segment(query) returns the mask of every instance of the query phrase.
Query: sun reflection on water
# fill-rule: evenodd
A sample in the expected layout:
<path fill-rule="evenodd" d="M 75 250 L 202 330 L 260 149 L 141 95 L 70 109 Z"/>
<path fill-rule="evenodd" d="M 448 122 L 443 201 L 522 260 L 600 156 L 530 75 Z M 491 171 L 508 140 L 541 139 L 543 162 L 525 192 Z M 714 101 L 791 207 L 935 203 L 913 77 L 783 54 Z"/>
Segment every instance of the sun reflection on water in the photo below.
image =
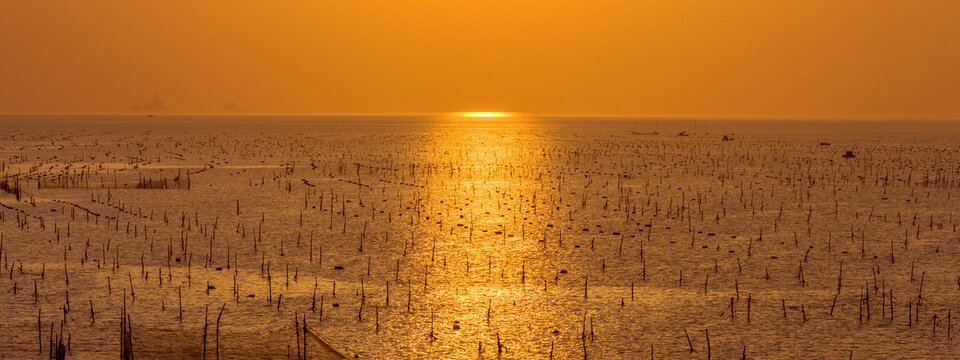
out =
<path fill-rule="evenodd" d="M 408 260 L 407 269 L 417 269 L 419 287 L 426 283 L 428 303 L 434 304 L 435 322 L 444 324 L 446 333 L 455 326 L 459 330 L 446 336 L 458 350 L 477 347 L 478 338 L 487 345 L 499 335 L 505 339 L 525 339 L 524 348 L 549 348 L 549 338 L 535 339 L 523 335 L 535 328 L 560 326 L 563 310 L 543 293 L 543 287 L 553 288 L 552 280 L 557 271 L 549 260 L 556 255 L 541 239 L 556 238 L 558 232 L 547 227 L 558 213 L 547 206 L 541 180 L 548 176 L 545 164 L 547 143 L 540 137 L 530 135 L 539 130 L 538 125 L 504 113 L 466 113 L 461 116 L 473 118 L 510 118 L 502 126 L 484 127 L 470 126 L 438 127 L 431 131 L 420 154 L 423 162 L 443 165 L 432 170 L 424 182 L 422 208 L 429 216 L 421 219 L 408 236 L 417 239 L 418 246 L 430 248 L 419 257 Z M 535 330 L 547 334 L 552 330 L 544 328 Z"/>

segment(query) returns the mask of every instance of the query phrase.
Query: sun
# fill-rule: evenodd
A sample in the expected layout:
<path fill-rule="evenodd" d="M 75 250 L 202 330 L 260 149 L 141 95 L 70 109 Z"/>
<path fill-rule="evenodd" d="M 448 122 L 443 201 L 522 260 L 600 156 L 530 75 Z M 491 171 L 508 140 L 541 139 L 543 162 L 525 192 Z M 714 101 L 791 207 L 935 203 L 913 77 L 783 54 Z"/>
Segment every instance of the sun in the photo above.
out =
<path fill-rule="evenodd" d="M 513 116 L 513 114 L 505 112 L 461 112 L 456 114 L 462 117 L 485 118 L 496 118 L 509 117 Z"/>

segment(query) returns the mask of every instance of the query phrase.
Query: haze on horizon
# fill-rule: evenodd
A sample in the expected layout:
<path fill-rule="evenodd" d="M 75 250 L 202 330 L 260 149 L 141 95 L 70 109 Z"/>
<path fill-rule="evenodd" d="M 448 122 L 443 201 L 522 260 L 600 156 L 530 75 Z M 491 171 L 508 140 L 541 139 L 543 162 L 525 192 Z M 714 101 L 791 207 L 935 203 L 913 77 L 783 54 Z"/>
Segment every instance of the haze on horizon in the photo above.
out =
<path fill-rule="evenodd" d="M 546 3 L 528 0 L 315 1 L 57 0 L 32 1 L 0 0 L 0 113 L 124 113 L 162 109 L 167 112 L 350 113 L 402 114 L 465 111 L 503 111 L 566 115 L 581 115 L 809 118 L 875 118 L 960 119 L 960 23 L 960 1 L 729 1 L 557 0 Z"/>

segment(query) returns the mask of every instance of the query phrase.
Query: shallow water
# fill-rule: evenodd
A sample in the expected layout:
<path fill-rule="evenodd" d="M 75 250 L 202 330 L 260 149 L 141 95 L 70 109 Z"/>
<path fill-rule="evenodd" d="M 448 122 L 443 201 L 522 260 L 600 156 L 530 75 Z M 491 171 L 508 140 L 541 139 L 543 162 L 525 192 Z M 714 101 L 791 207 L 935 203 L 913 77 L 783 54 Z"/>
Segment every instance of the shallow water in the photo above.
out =
<path fill-rule="evenodd" d="M 46 358 L 51 330 L 69 340 L 68 358 L 95 359 L 118 356 L 120 307 L 125 302 L 132 321 L 134 353 L 140 358 L 180 359 L 219 355 L 229 359 L 297 357 L 298 349 L 294 318 L 303 315 L 311 329 L 341 352 L 363 358 L 584 358 L 739 358 L 745 351 L 747 358 L 879 358 L 940 358 L 959 349 L 953 313 L 960 309 L 960 220 L 960 124 L 945 122 L 882 122 L 568 119 L 462 119 L 446 117 L 265 117 L 0 116 L 0 155 L 6 180 L 20 179 L 23 200 L 1 191 L 2 272 L 3 358 Z M 140 178 L 167 179 L 166 188 L 141 189 L 136 186 Z M 205 310 L 209 326 L 206 345 L 203 340 Z M 218 346 L 215 321 L 221 308 Z M 856 158 L 840 157 L 848 149 Z M 656 130 L 660 135 L 633 135 Z"/>

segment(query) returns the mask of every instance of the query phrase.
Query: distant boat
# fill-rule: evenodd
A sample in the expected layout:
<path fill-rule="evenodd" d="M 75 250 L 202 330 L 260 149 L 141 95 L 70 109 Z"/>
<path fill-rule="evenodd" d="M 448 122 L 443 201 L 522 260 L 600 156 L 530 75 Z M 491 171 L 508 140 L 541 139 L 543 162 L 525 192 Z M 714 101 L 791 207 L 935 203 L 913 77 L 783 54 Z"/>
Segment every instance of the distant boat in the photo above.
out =
<path fill-rule="evenodd" d="M 154 114 L 150 114 L 146 115 L 148 118 L 150 118 L 154 117 Z"/>

